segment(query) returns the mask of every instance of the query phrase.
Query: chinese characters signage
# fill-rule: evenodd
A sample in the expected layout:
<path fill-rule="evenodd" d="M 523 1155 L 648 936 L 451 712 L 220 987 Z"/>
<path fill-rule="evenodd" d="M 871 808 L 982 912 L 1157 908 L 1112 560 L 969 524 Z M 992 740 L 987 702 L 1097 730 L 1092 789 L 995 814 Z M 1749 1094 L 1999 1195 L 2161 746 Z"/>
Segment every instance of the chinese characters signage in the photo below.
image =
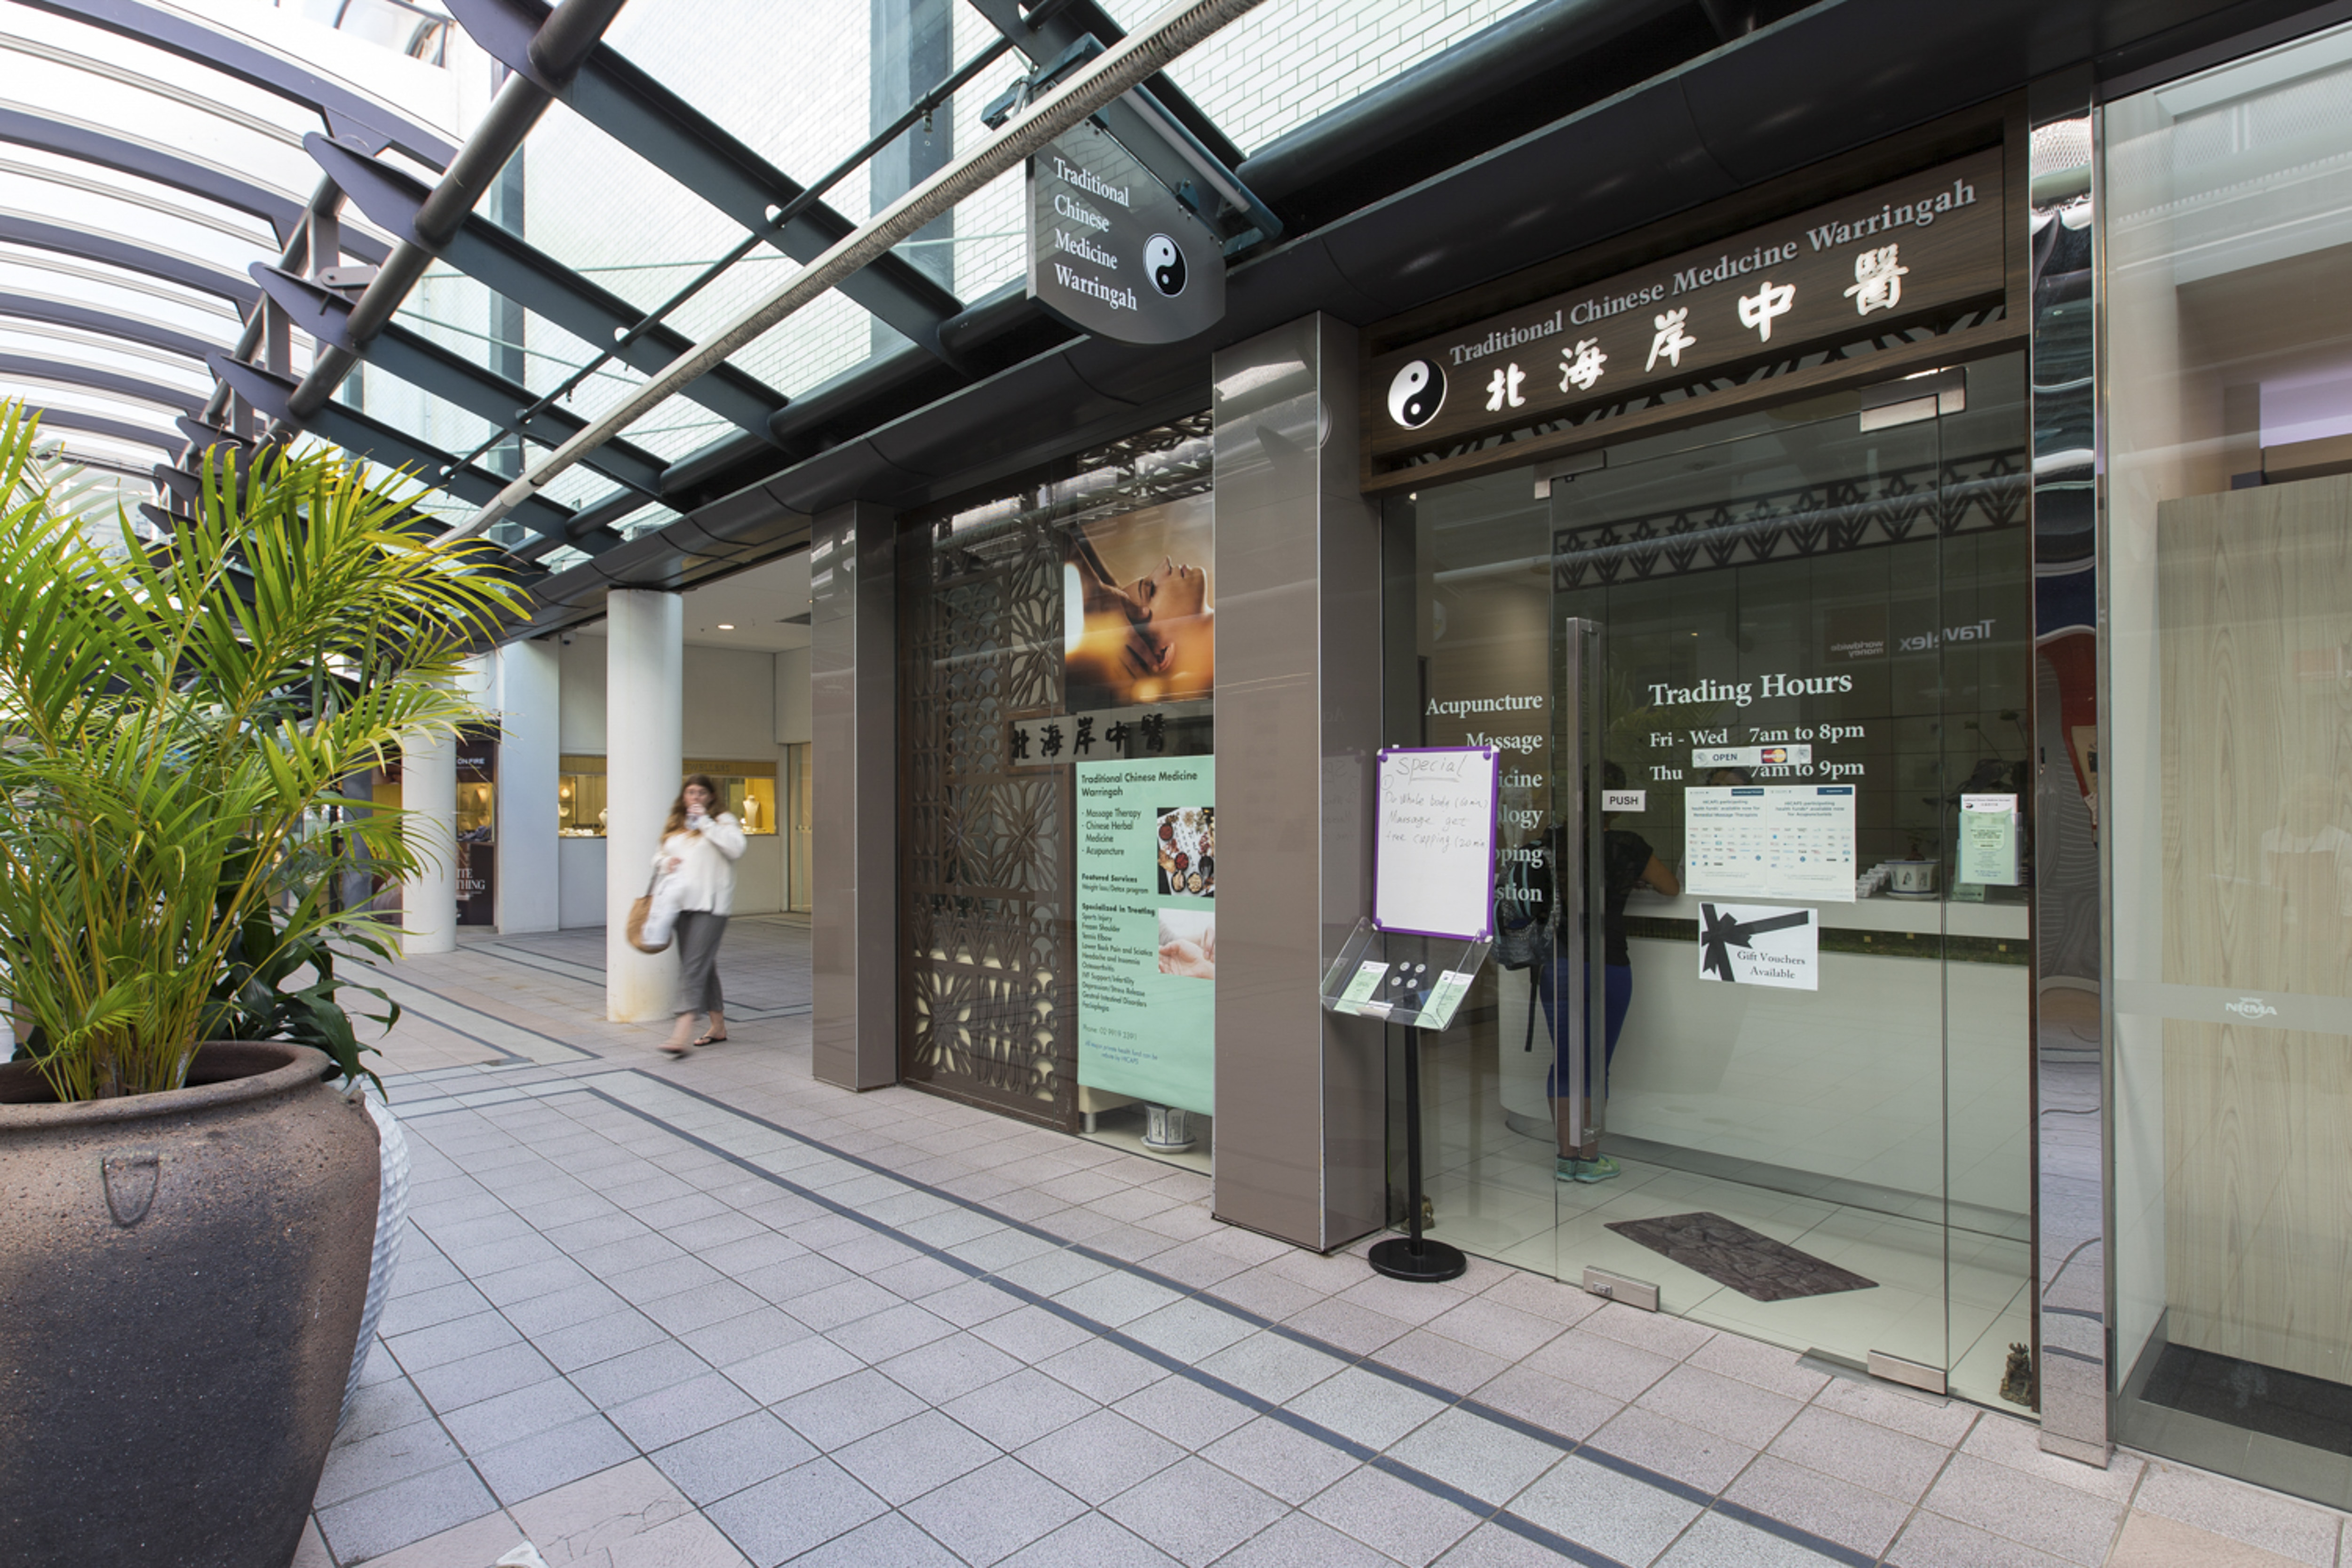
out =
<path fill-rule="evenodd" d="M 1784 219 L 1772 225 L 1383 355 L 1370 364 L 1367 385 L 1367 444 L 1372 455 L 1439 447 L 1492 429 L 1517 426 L 1693 378 L 1694 374 L 1797 351 L 1803 344 L 1848 338 L 1937 309 L 2000 293 L 2004 286 L 2001 153 L 1991 149 Z"/>
<path fill-rule="evenodd" d="M 1013 720 L 1008 728 L 1008 763 L 1014 768 L 1168 755 L 1204 754 L 1212 750 L 1212 703 L 1200 701 Z"/>

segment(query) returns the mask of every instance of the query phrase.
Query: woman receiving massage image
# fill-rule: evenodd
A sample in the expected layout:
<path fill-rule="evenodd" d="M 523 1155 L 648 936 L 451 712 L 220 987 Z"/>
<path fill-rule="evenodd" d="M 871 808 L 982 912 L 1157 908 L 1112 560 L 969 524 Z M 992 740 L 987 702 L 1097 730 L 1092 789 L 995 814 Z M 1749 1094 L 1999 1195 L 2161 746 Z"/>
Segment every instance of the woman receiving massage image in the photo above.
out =
<path fill-rule="evenodd" d="M 1066 566 L 1066 709 L 1072 712 L 1209 697 L 1214 682 L 1214 611 L 1208 602 L 1208 580 L 1203 568 L 1164 557 L 1160 567 L 1125 584 L 1116 583 L 1085 534 L 1074 529 Z"/>

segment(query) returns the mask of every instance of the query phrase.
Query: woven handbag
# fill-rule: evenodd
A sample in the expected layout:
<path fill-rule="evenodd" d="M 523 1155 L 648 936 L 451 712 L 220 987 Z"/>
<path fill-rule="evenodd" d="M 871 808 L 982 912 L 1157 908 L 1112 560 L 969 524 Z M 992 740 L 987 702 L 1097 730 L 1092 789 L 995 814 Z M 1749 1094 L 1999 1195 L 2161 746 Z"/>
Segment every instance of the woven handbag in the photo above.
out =
<path fill-rule="evenodd" d="M 649 880 L 646 892 L 633 900 L 626 922 L 626 936 L 631 945 L 642 952 L 651 953 L 665 951 L 670 944 L 667 937 L 656 943 L 648 943 L 643 940 L 643 932 L 650 915 L 654 893 L 661 877 L 657 868 Z"/>

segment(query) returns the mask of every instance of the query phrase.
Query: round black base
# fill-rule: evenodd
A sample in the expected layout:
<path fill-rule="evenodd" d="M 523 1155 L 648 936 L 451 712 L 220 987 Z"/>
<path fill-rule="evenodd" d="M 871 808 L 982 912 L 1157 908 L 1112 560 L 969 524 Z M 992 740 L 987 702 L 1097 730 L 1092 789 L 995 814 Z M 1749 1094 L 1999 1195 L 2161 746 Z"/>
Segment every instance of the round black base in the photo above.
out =
<path fill-rule="evenodd" d="M 1409 1237 L 1393 1237 L 1376 1244 L 1369 1250 L 1369 1261 L 1376 1272 L 1387 1277 L 1409 1281 L 1439 1282 L 1460 1278 L 1466 1270 L 1466 1258 L 1459 1249 L 1423 1237 L 1418 1257 Z"/>

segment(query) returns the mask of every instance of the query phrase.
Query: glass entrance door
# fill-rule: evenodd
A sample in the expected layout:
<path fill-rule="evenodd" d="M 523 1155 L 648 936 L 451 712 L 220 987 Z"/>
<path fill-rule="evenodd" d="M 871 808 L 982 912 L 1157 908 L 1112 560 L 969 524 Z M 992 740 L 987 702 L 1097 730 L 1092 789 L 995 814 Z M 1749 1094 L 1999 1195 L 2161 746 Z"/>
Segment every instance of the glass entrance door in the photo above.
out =
<path fill-rule="evenodd" d="M 2030 1342 L 2028 800 L 2030 627 L 2021 367 L 2005 360 L 1951 374 L 1890 414 L 1845 397 L 1613 447 L 1548 483 L 1528 473 L 1422 493 L 1410 505 L 1419 619 L 1414 704 L 1423 744 L 1489 739 L 1506 748 L 1506 858 L 1498 889 L 1499 965 L 1468 1036 L 1426 1060 L 1440 1108 L 1436 1235 L 1578 1281 L 1591 1268 L 1657 1288 L 1662 1310 L 1994 1402 L 2012 1342 Z M 1579 992 L 1592 998 L 1590 1029 L 1578 1037 Z"/>

